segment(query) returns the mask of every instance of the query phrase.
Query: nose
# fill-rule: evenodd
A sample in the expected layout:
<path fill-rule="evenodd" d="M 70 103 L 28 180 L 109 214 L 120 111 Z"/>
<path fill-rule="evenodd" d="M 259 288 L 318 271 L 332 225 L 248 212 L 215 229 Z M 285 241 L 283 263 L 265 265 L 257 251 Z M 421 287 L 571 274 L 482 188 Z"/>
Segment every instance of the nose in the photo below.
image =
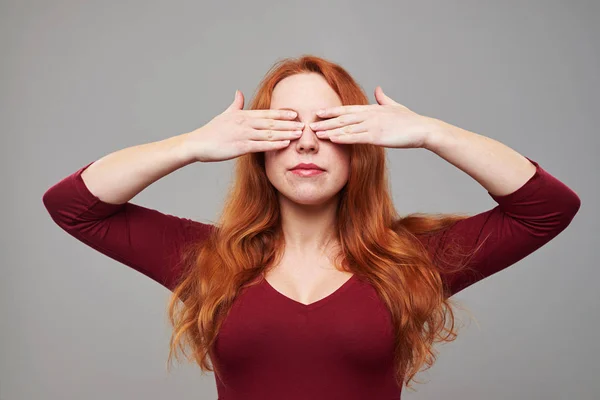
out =
<path fill-rule="evenodd" d="M 306 122 L 301 136 L 297 140 L 297 146 L 302 149 L 310 148 L 311 149 L 317 149 L 319 144 L 319 138 L 317 137 L 315 132 L 311 129 L 309 124 Z"/>

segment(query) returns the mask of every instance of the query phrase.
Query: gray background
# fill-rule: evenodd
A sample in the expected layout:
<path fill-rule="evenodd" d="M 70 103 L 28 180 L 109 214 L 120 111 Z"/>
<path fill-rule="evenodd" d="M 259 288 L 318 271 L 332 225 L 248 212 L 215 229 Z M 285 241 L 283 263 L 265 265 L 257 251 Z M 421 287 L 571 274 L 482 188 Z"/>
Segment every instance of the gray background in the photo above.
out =
<path fill-rule="evenodd" d="M 408 399 L 597 399 L 600 395 L 598 330 L 600 326 L 599 269 L 591 249 L 598 246 L 598 162 L 599 24 L 600 6 L 594 1 L 399 1 L 318 3 L 138 1 L 2 1 L 0 11 L 2 167 L 2 272 L 0 280 L 0 399 L 216 399 L 214 375 L 201 376 L 197 366 L 182 363 L 168 376 L 165 367 L 170 333 L 165 310 L 169 292 L 151 280 L 72 239 L 52 222 L 41 201 L 43 193 L 53 184 L 87 163 L 119 149 L 166 138 L 200 127 L 231 104 L 235 89 L 241 89 L 248 103 L 260 79 L 277 59 L 309 53 L 329 58 L 350 70 L 374 104 L 374 87 L 380 84 L 389 96 L 413 110 L 498 140 L 531 158 L 578 193 L 583 206 L 571 225 L 549 244 L 508 269 L 456 295 L 478 319 L 464 327 L 456 342 L 441 347 L 437 364 L 419 377 L 430 382 L 402 395 Z M 436 155 L 425 150 L 388 149 L 394 199 L 399 212 L 479 212 L 496 205 L 477 182 Z M 190 165 L 153 184 L 132 200 L 138 204 L 202 221 L 215 221 L 234 167 L 232 161 Z"/>

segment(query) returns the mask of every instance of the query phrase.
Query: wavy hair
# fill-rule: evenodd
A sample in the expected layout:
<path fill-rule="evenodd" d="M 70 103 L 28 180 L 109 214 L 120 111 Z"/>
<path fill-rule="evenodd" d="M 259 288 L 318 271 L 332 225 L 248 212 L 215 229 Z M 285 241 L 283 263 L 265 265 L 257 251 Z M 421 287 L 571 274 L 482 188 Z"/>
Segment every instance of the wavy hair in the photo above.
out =
<path fill-rule="evenodd" d="M 434 260 L 417 236 L 436 233 L 469 216 L 460 214 L 433 214 L 413 213 L 402 217 L 398 215 L 391 200 L 384 147 L 367 144 L 352 144 L 350 150 L 350 169 L 348 182 L 339 192 L 336 233 L 340 244 L 334 263 L 338 269 L 352 272 L 372 285 L 389 310 L 395 334 L 395 359 L 396 381 L 401 386 L 404 381 L 409 389 L 416 373 L 431 366 L 436 359 L 435 342 L 454 340 L 457 336 L 453 308 L 440 269 L 442 258 Z M 186 247 L 182 255 L 183 273 L 169 300 L 168 315 L 173 328 L 168 363 L 179 348 L 188 359 L 184 345 L 191 347 L 193 357 L 203 372 L 216 370 L 209 362 L 211 351 L 222 322 L 239 292 L 245 287 L 258 283 L 270 266 L 276 265 L 283 255 L 284 243 L 277 192 L 266 176 L 263 152 L 245 154 L 236 159 L 234 178 L 218 221 L 207 238 Z M 284 78 L 300 73 L 316 73 L 322 75 L 344 104 L 368 105 L 368 99 L 363 90 L 341 66 L 316 56 L 305 55 L 298 58 L 288 58 L 277 61 L 262 80 L 250 105 L 249 109 L 270 109 L 273 88 Z M 451 243 L 443 252 L 451 260 L 459 249 Z M 444 268 L 450 272 L 459 270 L 464 264 L 446 262 Z"/>

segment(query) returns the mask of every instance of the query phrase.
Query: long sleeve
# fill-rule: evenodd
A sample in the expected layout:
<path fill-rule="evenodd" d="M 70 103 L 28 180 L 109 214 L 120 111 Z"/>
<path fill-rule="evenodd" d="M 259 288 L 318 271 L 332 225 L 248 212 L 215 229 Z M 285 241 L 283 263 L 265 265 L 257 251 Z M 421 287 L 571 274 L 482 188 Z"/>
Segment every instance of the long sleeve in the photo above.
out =
<path fill-rule="evenodd" d="M 178 256 L 181 246 L 189 240 L 207 237 L 212 225 L 163 213 L 131 203 L 115 204 L 104 202 L 90 192 L 81 176 L 82 172 L 93 163 L 90 163 L 49 188 L 43 195 L 43 203 L 54 222 L 70 235 L 89 246 L 111 258 L 138 271 L 172 291 L 181 273 Z"/>
<path fill-rule="evenodd" d="M 471 259 L 454 256 L 449 257 L 452 262 L 466 260 L 466 268 L 451 274 L 442 273 L 450 296 L 483 279 L 506 268 L 524 258 L 550 241 L 568 226 L 580 208 L 581 201 L 577 194 L 563 183 L 543 169 L 538 163 L 526 157 L 536 168 L 536 172 L 527 182 L 514 192 L 503 196 L 497 196 L 487 192 L 498 204 L 493 208 L 458 222 L 428 239 L 427 246 L 434 259 L 450 243 L 458 243 L 460 247 L 460 254 L 465 255 L 481 246 Z"/>

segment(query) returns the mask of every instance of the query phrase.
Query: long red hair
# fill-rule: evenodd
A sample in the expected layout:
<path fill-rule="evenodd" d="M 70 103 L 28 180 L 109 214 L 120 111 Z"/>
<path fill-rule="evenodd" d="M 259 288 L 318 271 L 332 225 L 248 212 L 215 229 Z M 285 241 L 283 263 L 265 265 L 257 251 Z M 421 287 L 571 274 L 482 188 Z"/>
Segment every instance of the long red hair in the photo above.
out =
<path fill-rule="evenodd" d="M 433 261 L 417 236 L 430 234 L 445 228 L 468 216 L 457 214 L 429 214 L 415 213 L 402 217 L 398 215 L 391 200 L 384 147 L 366 144 L 352 144 L 350 151 L 350 170 L 348 182 L 340 192 L 336 231 L 341 245 L 335 264 L 341 270 L 350 271 L 372 284 L 389 310 L 395 333 L 395 358 L 397 384 L 402 385 L 403 380 L 410 389 L 410 382 L 421 368 L 427 369 L 434 363 L 437 353 L 433 347 L 434 342 L 455 340 L 456 336 L 453 308 L 457 304 L 450 299 L 440 273 L 440 260 Z M 236 159 L 234 179 L 218 222 L 208 237 L 187 247 L 182 257 L 184 272 L 169 301 L 168 314 L 173 327 L 168 363 L 179 348 L 186 357 L 185 344 L 191 348 L 193 357 L 203 371 L 213 371 L 213 365 L 209 364 L 211 350 L 221 325 L 239 291 L 246 286 L 256 284 L 269 267 L 277 264 L 283 254 L 284 246 L 277 192 L 266 176 L 263 153 L 248 153 Z M 342 67 L 322 58 L 306 55 L 298 58 L 279 60 L 266 74 L 250 104 L 249 109 L 270 109 L 272 91 L 276 84 L 286 77 L 301 73 L 317 73 L 323 76 L 345 105 L 368 105 L 368 99 L 362 89 Z M 463 264 L 445 264 L 444 269 L 459 270 Z M 452 255 L 454 249 L 448 248 L 445 253 Z"/>

